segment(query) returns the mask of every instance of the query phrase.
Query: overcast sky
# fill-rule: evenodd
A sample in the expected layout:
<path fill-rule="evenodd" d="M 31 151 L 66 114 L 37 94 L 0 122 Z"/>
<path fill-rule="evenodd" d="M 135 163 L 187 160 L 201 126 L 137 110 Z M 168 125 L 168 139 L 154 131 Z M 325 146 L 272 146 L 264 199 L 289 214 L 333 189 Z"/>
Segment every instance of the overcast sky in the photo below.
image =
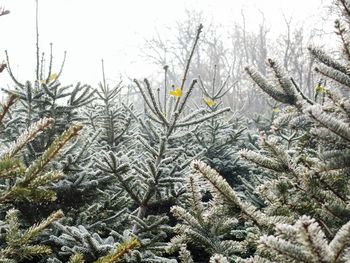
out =
<path fill-rule="evenodd" d="M 250 29 L 254 30 L 261 20 L 258 10 L 264 12 L 272 33 L 284 30 L 282 13 L 288 17 L 293 16 L 293 21 L 301 21 L 307 24 L 318 19 L 321 14 L 320 5 L 331 1 L 323 0 L 180 0 L 126 0 L 39 0 L 39 16 L 40 46 L 43 51 L 48 52 L 50 41 L 54 46 L 54 71 L 58 70 L 65 50 L 67 50 L 67 56 L 66 65 L 61 80 L 65 84 L 75 83 L 79 81 L 93 85 L 97 84 L 101 79 L 101 58 L 105 59 L 106 75 L 111 81 L 119 79 L 119 74 L 140 78 L 149 74 L 151 69 L 140 55 L 140 50 L 145 40 L 151 38 L 157 30 L 161 32 L 164 27 L 174 25 L 176 21 L 185 20 L 185 9 L 192 9 L 202 11 L 207 18 L 228 28 L 236 20 L 241 21 L 240 11 L 244 9 Z M 6 7 L 11 13 L 0 18 L 1 27 L 0 60 L 5 59 L 4 50 L 8 50 L 13 71 L 20 80 L 34 79 L 35 53 L 35 0 L 0 0 L 0 6 Z M 0 74 L 1 86 L 7 85 L 9 81 L 6 73 Z"/>

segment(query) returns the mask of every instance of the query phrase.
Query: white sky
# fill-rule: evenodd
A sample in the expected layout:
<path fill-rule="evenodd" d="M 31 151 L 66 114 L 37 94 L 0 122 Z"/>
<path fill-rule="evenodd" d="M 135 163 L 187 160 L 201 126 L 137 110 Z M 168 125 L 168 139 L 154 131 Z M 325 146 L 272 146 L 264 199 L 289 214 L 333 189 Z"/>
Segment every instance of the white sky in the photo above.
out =
<path fill-rule="evenodd" d="M 113 82 L 118 80 L 120 73 L 139 78 L 150 74 L 152 70 L 140 55 L 140 49 L 144 43 L 144 39 L 152 37 L 157 29 L 160 33 L 164 27 L 174 25 L 176 21 L 182 21 L 185 17 L 185 9 L 191 9 L 202 10 L 207 18 L 228 27 L 236 20 L 241 21 L 241 8 L 245 12 L 249 25 L 252 29 L 256 28 L 261 20 L 258 10 L 264 12 L 269 26 L 274 33 L 284 29 L 283 24 L 282 12 L 288 17 L 293 15 L 295 21 L 308 21 L 319 17 L 321 3 L 329 3 L 330 0 L 219 0 L 125 0 L 39 0 L 39 26 L 41 51 L 48 53 L 50 41 L 54 46 L 54 71 L 57 72 L 62 60 L 64 50 L 68 50 L 66 64 L 61 80 L 65 84 L 72 84 L 79 81 L 93 85 L 97 84 L 101 79 L 101 58 L 104 59 L 107 78 Z M 11 11 L 9 15 L 0 17 L 1 34 L 0 47 L 0 61 L 5 59 L 4 50 L 8 50 L 14 74 L 21 80 L 34 79 L 35 53 L 35 0 L 0 0 L 0 5 Z M 0 87 L 10 83 L 6 71 L 0 74 Z"/>

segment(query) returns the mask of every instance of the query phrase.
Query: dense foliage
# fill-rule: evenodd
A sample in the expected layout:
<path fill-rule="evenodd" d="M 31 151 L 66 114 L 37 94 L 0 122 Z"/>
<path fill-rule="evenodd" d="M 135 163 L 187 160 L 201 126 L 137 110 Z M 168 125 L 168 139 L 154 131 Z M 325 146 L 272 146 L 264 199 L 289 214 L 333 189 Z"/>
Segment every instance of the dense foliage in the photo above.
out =
<path fill-rule="evenodd" d="M 190 79 L 191 65 L 200 45 L 203 28 L 200 24 L 191 39 L 192 47 L 185 53 L 182 77 L 175 77 L 165 65 L 162 84 L 145 79 L 126 86 L 121 82 L 112 88 L 106 81 L 102 60 L 103 79 L 98 88 L 80 84 L 64 86 L 59 82 L 64 62 L 58 74 L 53 72 L 52 49 L 47 71 L 37 45 L 37 65 L 33 80 L 22 83 L 13 76 L 8 53 L 6 64 L 1 65 L 2 72 L 6 67 L 16 86 L 4 90 L 7 96 L 0 110 L 0 262 L 101 263 L 110 262 L 180 262 L 184 263 L 199 262 L 321 262 L 330 263 L 350 261 L 350 186 L 348 178 L 350 174 L 350 34 L 350 1 L 337 0 L 335 6 L 341 10 L 341 18 L 334 24 L 342 46 L 341 52 L 330 55 L 318 47 L 312 46 L 308 49 L 319 78 L 312 97 L 276 60 L 268 59 L 266 68 L 250 66 L 246 67 L 246 76 L 273 101 L 271 111 L 252 117 L 224 106 L 224 100 L 232 87 L 214 65 L 210 76 Z M 4 9 L 0 9 L 0 16 L 10 13 Z M 132 96 L 130 85 L 136 91 Z"/>

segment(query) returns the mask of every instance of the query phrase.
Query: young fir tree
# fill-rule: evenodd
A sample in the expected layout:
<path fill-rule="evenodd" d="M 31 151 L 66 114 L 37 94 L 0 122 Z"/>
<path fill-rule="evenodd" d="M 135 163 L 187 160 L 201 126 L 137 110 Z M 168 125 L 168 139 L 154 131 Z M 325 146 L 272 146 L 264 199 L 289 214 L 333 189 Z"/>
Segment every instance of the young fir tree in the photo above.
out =
<path fill-rule="evenodd" d="M 8 72 L 15 84 L 14 89 L 6 89 L 5 92 L 14 94 L 18 97 L 19 101 L 12 110 L 11 119 L 6 132 L 8 142 L 12 140 L 24 129 L 29 127 L 34 123 L 39 120 L 46 117 L 55 119 L 55 123 L 49 128 L 47 132 L 40 135 L 37 140 L 33 141 L 28 144 L 28 152 L 24 153 L 24 159 L 26 164 L 30 163 L 44 152 L 57 136 L 73 124 L 79 122 L 85 122 L 79 111 L 85 105 L 91 102 L 93 98 L 93 92 L 91 87 L 79 83 L 75 86 L 62 86 L 59 80 L 62 73 L 65 57 L 58 74 L 54 73 L 53 66 L 52 44 L 50 47 L 50 54 L 48 71 L 46 73 L 44 68 L 45 60 L 44 54 L 39 58 L 39 46 L 37 37 L 37 62 L 35 70 L 34 82 L 27 81 L 23 83 L 13 76 L 10 64 L 9 57 L 6 51 Z M 57 161 L 50 164 L 55 168 L 64 171 L 67 177 L 54 186 L 55 190 L 58 194 L 58 199 L 61 204 L 72 205 L 79 203 L 71 200 L 83 200 L 82 196 L 96 187 L 96 184 L 103 179 L 92 180 L 91 156 L 93 155 L 92 146 L 96 133 L 86 128 L 82 135 L 71 147 L 67 148 Z M 37 215 L 37 207 L 31 207 L 28 211 L 28 215 L 32 213 L 33 218 Z M 53 209 L 60 207 L 52 204 L 49 208 L 42 207 L 38 210 Z"/>
<path fill-rule="evenodd" d="M 31 181 L 32 177 L 26 178 L 17 186 L 16 181 L 6 178 L 4 187 L 4 198 L 12 197 L 12 191 L 27 197 L 16 200 L 16 206 L 22 213 L 23 222 L 28 225 L 36 222 L 55 210 L 62 209 L 67 216 L 54 226 L 51 232 L 41 236 L 37 242 L 45 244 L 46 246 L 36 248 L 44 250 L 43 255 L 52 254 L 50 259 L 44 257 L 41 262 L 47 262 L 51 260 L 58 262 L 67 262 L 71 254 L 59 253 L 66 248 L 67 244 L 60 242 L 67 237 L 66 232 L 73 228 L 79 229 L 79 223 L 90 225 L 93 233 L 87 234 L 82 230 L 83 237 L 87 236 L 84 242 L 77 239 L 73 246 L 79 248 L 82 242 L 83 251 L 89 256 L 93 250 L 93 257 L 85 262 L 93 262 L 106 255 L 101 262 L 110 262 L 121 258 L 128 251 L 135 246 L 138 242 L 128 239 L 123 242 L 109 244 L 108 249 L 98 251 L 96 244 L 101 243 L 92 226 L 101 224 L 100 217 L 95 214 L 107 211 L 97 203 L 96 195 L 110 194 L 108 200 L 113 208 L 119 205 L 124 209 L 125 205 L 117 190 L 112 194 L 103 192 L 104 187 L 108 185 L 113 178 L 101 175 L 94 166 L 93 157 L 101 148 L 98 144 L 98 139 L 102 131 L 90 129 L 86 118 L 81 112 L 85 106 L 91 103 L 94 98 L 92 88 L 78 83 L 75 87 L 70 86 L 62 87 L 59 80 L 63 68 L 64 60 L 58 74 L 54 73 L 53 64 L 52 45 L 51 45 L 48 71 L 44 68 L 45 60 L 44 54 L 39 58 L 38 19 L 38 0 L 37 3 L 37 55 L 34 82 L 21 83 L 12 73 L 8 56 L 6 51 L 8 71 L 16 86 L 10 90 L 4 90 L 10 94 L 14 94 L 18 99 L 18 103 L 12 107 L 2 134 L 1 143 L 10 144 L 18 135 L 21 139 L 20 143 L 24 143 L 22 133 L 26 129 L 33 133 L 24 133 L 32 137 L 26 143 L 27 151 L 22 151 L 21 168 L 34 164 L 56 169 L 61 172 L 42 175 L 40 170 L 36 167 L 29 176 L 39 176 L 39 180 L 35 180 L 32 186 Z M 79 139 L 58 153 L 57 149 L 61 149 L 66 143 L 67 132 L 60 135 L 66 128 L 77 129 L 82 127 L 76 124 L 79 121 L 87 124 Z M 41 123 L 40 119 L 49 120 L 50 125 L 47 129 L 46 133 L 34 134 L 31 130 Z M 27 233 L 25 238 L 37 237 L 38 231 L 56 218 L 50 217 L 37 227 L 33 227 L 35 234 Z M 12 212 L 9 218 L 15 228 L 17 223 L 15 219 L 16 213 Z M 85 253 L 71 257 L 77 262 Z M 56 177 L 65 173 L 65 178 L 57 182 Z M 114 218 L 109 218 L 109 222 L 117 218 L 117 211 L 112 211 Z M 31 254 L 27 252 L 20 252 L 15 255 L 23 254 L 23 258 Z M 53 254 L 49 253 L 47 246 L 51 246 Z M 31 191 L 23 189 L 27 184 Z M 74 229 L 73 236 L 79 236 Z M 50 161 L 42 160 L 42 155 Z M 57 156 L 55 160 L 51 160 L 53 156 Z M 77 249 L 73 252 L 82 252 Z M 12 231 L 17 235 L 16 229 Z M 35 263 L 40 259 L 35 258 Z M 44 183 L 49 185 L 42 187 Z M 90 215 L 88 211 L 94 211 Z M 19 236 L 23 235 L 18 232 Z"/>
<path fill-rule="evenodd" d="M 125 105 L 128 101 L 124 94 L 122 94 L 122 89 L 125 88 L 121 80 L 115 87 L 110 87 L 106 80 L 104 65 L 104 61 L 102 59 L 102 80 L 96 90 L 96 99 L 88 107 L 84 112 L 89 120 L 89 124 L 95 132 L 96 131 L 101 130 L 101 136 L 99 137 L 99 141 L 104 150 L 117 152 L 118 151 L 127 151 L 127 149 L 120 149 L 126 146 L 126 142 L 131 141 L 133 137 L 130 133 L 131 127 L 134 119 L 131 117 L 132 107 L 131 105 Z"/>
<path fill-rule="evenodd" d="M 185 170 L 191 160 L 201 155 L 204 152 L 193 145 L 193 134 L 197 125 L 228 110 L 227 108 L 204 114 L 202 109 L 186 114 L 189 110 L 188 103 L 191 92 L 195 88 L 197 81 L 187 82 L 187 76 L 192 56 L 198 41 L 203 26 L 199 26 L 193 47 L 186 66 L 183 78 L 180 85 L 169 88 L 167 82 L 163 90 L 157 89 L 155 93 L 150 83 L 146 78 L 143 84 L 136 80 L 134 81 L 144 101 L 144 112 L 138 114 L 126 105 L 124 107 L 137 124 L 137 133 L 135 139 L 125 143 L 129 147 L 129 152 L 120 152 L 123 147 L 123 143 L 116 148 L 112 148 L 97 160 L 99 169 L 105 174 L 115 178 L 118 182 L 113 185 L 114 189 L 122 189 L 132 203 L 124 213 L 128 214 L 128 219 L 132 224 L 125 223 L 124 227 L 111 231 L 111 235 L 119 242 L 136 235 L 141 243 L 141 248 L 133 251 L 124 259 L 128 262 L 175 262 L 173 256 L 165 254 L 166 241 L 171 231 L 168 220 L 170 207 L 180 201 L 184 192 L 183 182 Z M 121 172 L 128 170 L 126 174 Z"/>
<path fill-rule="evenodd" d="M 94 262 L 108 253 L 114 253 L 114 248 L 128 245 L 133 236 L 122 235 L 124 230 L 132 228 L 129 217 L 132 201 L 123 190 L 118 183 L 118 177 L 123 176 L 130 168 L 127 153 L 132 137 L 129 132 L 132 121 L 123 118 L 122 114 L 129 114 L 130 109 L 126 110 L 121 101 L 121 82 L 114 88 L 110 88 L 106 82 L 103 69 L 103 80 L 96 92 L 96 99 L 90 104 L 83 108 L 82 113 L 87 120 L 87 124 L 97 135 L 94 143 L 92 147 L 93 151 L 93 158 L 90 159 L 91 165 L 97 172 L 93 174 L 95 183 L 98 178 L 102 179 L 95 184 L 96 191 L 89 193 L 84 203 L 80 203 L 80 207 L 76 207 L 68 212 L 65 219 L 60 223 L 55 224 L 57 232 L 50 237 L 51 242 L 58 248 L 57 255 L 49 259 L 50 262 L 65 262 L 72 255 L 79 254 L 82 259 L 86 262 Z M 110 169 L 114 170 L 113 174 L 105 171 L 100 164 L 108 162 L 107 156 L 113 159 Z"/>
<path fill-rule="evenodd" d="M 6 103 L 2 105 L 0 113 L 0 143 L 3 145 L 0 153 L 0 248 L 0 262 L 22 262 L 51 254 L 51 250 L 49 246 L 38 243 L 38 237 L 49 225 L 63 216 L 63 212 L 60 210 L 53 213 L 45 219 L 25 229 L 21 225 L 18 217 L 19 211 L 16 209 L 21 202 L 52 202 L 57 198 L 56 193 L 51 189 L 50 185 L 54 182 L 61 179 L 64 175 L 61 171 L 53 171 L 47 170 L 47 166 L 62 149 L 81 129 L 81 125 L 74 125 L 55 139 L 49 147 L 35 160 L 27 166 L 20 157 L 20 153 L 23 152 L 27 144 L 32 141 L 37 139 L 38 135 L 48 129 L 55 121 L 51 118 L 45 118 L 34 123 L 26 130 L 12 143 L 7 143 L 3 137 L 4 132 L 7 128 L 6 122 L 8 121 L 6 114 L 8 114 L 16 99 L 16 95 L 11 95 Z M 2 217 L 7 210 L 5 218 Z"/>
<path fill-rule="evenodd" d="M 21 134 L 14 142 L 7 144 L 4 137 L 4 133 L 8 126 L 8 115 L 17 98 L 13 93 L 4 104 L 0 104 L 0 142 L 1 146 L 0 157 L 0 262 L 11 262 L 15 263 L 34 258 L 43 256 L 51 253 L 50 247 L 39 244 L 36 239 L 51 223 L 61 218 L 63 214 L 61 210 L 55 212 L 45 219 L 25 229 L 20 224 L 16 208 L 16 204 L 23 200 L 50 201 L 55 199 L 55 193 L 49 189 L 50 183 L 60 179 L 64 175 L 59 171 L 45 171 L 46 166 L 69 140 L 76 134 L 80 127 L 76 126 L 66 132 L 51 145 L 49 150 L 27 167 L 19 157 L 19 153 L 23 150 L 28 143 L 33 140 L 53 123 L 53 119 L 43 119 L 35 123 Z M 10 12 L 4 8 L 0 8 L 0 16 L 6 15 Z M 0 73 L 6 68 L 7 64 L 2 64 Z"/>
<path fill-rule="evenodd" d="M 205 150 L 204 158 L 206 159 L 209 165 L 219 171 L 224 177 L 233 182 L 237 179 L 238 174 L 242 173 L 237 153 L 243 141 L 244 132 L 246 128 L 242 126 L 242 118 L 238 116 L 238 111 L 233 117 L 229 115 L 213 118 L 199 125 L 198 126 L 195 132 L 196 144 Z M 217 66 L 215 66 L 212 81 L 210 82 L 204 82 L 199 76 L 199 85 L 203 94 L 202 102 L 207 106 L 202 111 L 213 113 L 222 108 L 222 99 L 232 88 L 232 86 L 228 86 L 229 76 L 222 80 L 218 79 Z"/>

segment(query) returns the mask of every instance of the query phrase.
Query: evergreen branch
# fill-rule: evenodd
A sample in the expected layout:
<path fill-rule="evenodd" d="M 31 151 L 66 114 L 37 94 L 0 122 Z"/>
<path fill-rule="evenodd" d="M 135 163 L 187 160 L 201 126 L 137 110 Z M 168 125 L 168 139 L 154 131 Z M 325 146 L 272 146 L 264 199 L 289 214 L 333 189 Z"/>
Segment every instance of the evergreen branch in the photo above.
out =
<path fill-rule="evenodd" d="M 197 81 L 198 80 L 194 79 L 191 84 L 189 88 L 181 100 L 179 108 L 180 109 L 176 112 L 175 117 L 179 117 L 180 116 L 189 97 L 195 86 L 197 82 Z M 174 122 L 172 123 L 175 123 L 175 119 Z"/>
<path fill-rule="evenodd" d="M 215 87 L 216 78 L 217 70 L 217 66 L 215 63 L 214 68 L 214 70 L 212 82 L 212 96 L 214 95 Z"/>
<path fill-rule="evenodd" d="M 57 78 L 58 80 L 61 75 L 62 74 L 65 62 L 67 53 L 65 50 L 64 53 L 63 59 L 61 64 L 60 69 L 57 75 L 57 76 L 56 80 Z"/>
<path fill-rule="evenodd" d="M 164 100 L 163 104 L 164 102 L 163 108 L 164 106 L 164 112 L 167 113 L 167 92 L 168 94 L 167 85 L 167 75 L 169 66 L 167 65 L 166 65 L 163 67 L 164 71 L 164 95 L 163 102 Z M 160 105 L 160 102 L 159 103 Z"/>
<path fill-rule="evenodd" d="M 347 33 L 345 28 L 343 27 L 342 26 L 339 20 L 337 19 L 335 22 L 335 27 L 337 30 L 337 35 L 339 35 L 340 36 L 343 47 L 343 53 L 345 54 L 348 61 L 350 60 L 350 55 L 349 42 L 345 33 Z"/>
<path fill-rule="evenodd" d="M 282 259 L 287 260 L 291 262 L 313 262 L 310 254 L 303 250 L 301 246 L 296 245 L 290 242 L 284 240 L 280 238 L 272 236 L 262 236 L 260 240 L 260 244 L 258 248 L 259 249 L 265 251 L 269 251 L 275 255 L 279 255 L 278 259 Z"/>
<path fill-rule="evenodd" d="M 185 209 L 179 206 L 174 206 L 172 207 L 171 208 L 171 213 L 178 219 L 180 219 L 185 222 L 190 226 L 198 230 L 198 229 L 202 229 L 202 227 L 198 220 L 190 213 Z M 180 233 L 180 231 L 179 230 L 175 231 Z M 181 225 L 177 226 L 180 227 L 181 227 Z M 210 241 L 207 242 L 210 244 Z M 186 227 L 185 225 L 184 227 Z M 203 232 L 205 232 L 204 230 Z"/>
<path fill-rule="evenodd" d="M 342 8 L 343 13 L 349 22 L 350 16 L 350 9 L 348 1 L 344 0 L 339 0 L 336 2 L 340 2 Z"/>
<path fill-rule="evenodd" d="M 46 173 L 46 174 L 35 177 L 29 184 L 28 187 L 32 188 L 36 188 L 50 183 L 53 182 L 55 182 L 64 177 L 64 173 L 60 171 L 53 171 Z"/>
<path fill-rule="evenodd" d="M 195 49 L 198 43 L 200 34 L 201 34 L 203 27 L 203 26 L 204 25 L 200 24 L 197 30 L 197 33 L 195 38 L 194 43 L 193 45 L 188 59 L 186 65 L 183 77 L 181 84 L 181 90 L 183 90 L 187 77 L 187 76 L 191 62 L 192 58 L 194 54 Z"/>
<path fill-rule="evenodd" d="M 10 94 L 10 95 L 7 100 L 3 105 L 0 106 L 2 106 L 1 109 L 2 107 L 0 114 L 0 123 L 1 125 L 5 116 L 9 111 L 10 107 L 14 104 L 17 98 L 18 97 L 14 94 Z"/>
<path fill-rule="evenodd" d="M 49 64 L 48 75 L 46 79 L 45 83 L 49 83 L 50 77 L 52 72 L 53 56 L 52 43 L 50 43 L 50 59 Z M 54 80 L 55 83 L 57 79 L 57 76 Z"/>
<path fill-rule="evenodd" d="M 12 209 L 11 209 L 6 213 L 6 217 L 5 217 L 7 224 L 8 222 L 8 227 L 7 231 L 6 240 L 7 243 L 11 243 L 12 240 L 17 241 L 20 239 L 21 235 L 19 227 L 18 216 L 18 210 Z"/>
<path fill-rule="evenodd" d="M 254 224 L 260 228 L 268 222 L 266 218 L 264 220 L 262 214 L 256 210 L 256 208 L 249 204 L 243 202 L 240 198 L 229 185 L 224 178 L 223 178 L 214 170 L 202 162 L 198 161 L 193 161 L 191 166 L 193 173 L 207 180 L 213 188 L 215 192 L 217 192 L 227 201 L 231 204 L 239 207 L 242 213 L 254 222 Z"/>
<path fill-rule="evenodd" d="M 329 245 L 330 251 L 331 251 L 333 256 L 332 258 L 333 262 L 337 262 L 344 251 L 344 250 L 348 249 L 350 238 L 350 221 L 349 221 L 339 229 L 337 233 Z"/>
<path fill-rule="evenodd" d="M 230 108 L 224 108 L 217 111 L 213 112 L 195 120 L 190 121 L 180 122 L 177 124 L 175 124 L 175 127 L 184 127 L 201 123 L 209 119 L 216 117 L 216 116 L 228 111 L 232 111 L 231 110 Z"/>
<path fill-rule="evenodd" d="M 346 66 L 341 65 L 341 64 L 332 58 L 328 55 L 324 51 L 319 49 L 315 47 L 309 47 L 308 49 L 312 56 L 316 58 L 317 60 L 321 62 L 329 68 L 333 69 L 336 72 L 338 72 L 348 76 L 349 74 L 348 70 L 347 70 Z"/>
<path fill-rule="evenodd" d="M 27 144 L 31 141 L 35 139 L 42 131 L 53 125 L 54 121 L 54 119 L 50 118 L 44 118 L 34 123 L 24 132 L 18 137 L 16 141 L 9 146 L 4 152 L 0 153 L 0 159 L 9 158 L 13 157 Z"/>
<path fill-rule="evenodd" d="M 20 160 L 11 158 L 1 158 L 0 161 L 0 177 L 1 179 L 14 178 L 24 173 L 26 169 L 26 167 Z"/>
<path fill-rule="evenodd" d="M 307 97 L 305 95 L 298 86 L 293 78 L 290 79 L 294 86 L 297 91 L 301 97 L 311 105 L 314 105 L 314 102 L 312 101 Z"/>
<path fill-rule="evenodd" d="M 280 102 L 292 105 L 296 105 L 295 104 L 297 100 L 296 97 L 288 95 L 281 91 L 280 91 L 269 83 L 263 75 L 254 68 L 252 67 L 246 67 L 245 69 L 248 74 L 251 78 L 263 91 L 276 100 Z"/>
<path fill-rule="evenodd" d="M 124 256 L 125 255 L 136 248 L 141 246 L 140 242 L 135 238 L 118 245 L 118 246 L 115 250 L 111 252 L 107 255 L 101 258 L 100 258 L 96 261 L 93 263 L 111 263 L 120 262 Z"/>
<path fill-rule="evenodd" d="M 94 96 L 93 96 L 96 91 L 97 90 L 92 90 L 94 91 L 90 92 L 91 88 L 91 86 L 87 85 L 83 85 L 80 87 L 79 88 L 80 83 L 78 83 L 76 87 L 75 93 L 74 90 L 72 94 L 74 94 L 69 101 L 70 105 L 74 106 L 74 108 L 79 107 L 81 107 L 88 104 L 94 100 Z M 84 90 L 75 100 L 75 97 L 78 93 L 78 91 L 82 90 L 83 88 Z"/>
<path fill-rule="evenodd" d="M 177 125 L 177 121 L 184 108 L 185 105 L 194 87 L 197 82 L 197 80 L 193 80 L 190 87 L 184 96 L 180 104 L 179 110 L 177 111 L 176 111 L 178 104 L 178 102 L 181 100 L 177 100 L 176 105 L 174 109 L 174 113 L 172 121 L 168 129 L 167 133 L 167 137 L 169 137 L 175 127 L 180 127 L 178 126 Z"/>
<path fill-rule="evenodd" d="M 349 222 L 343 225 L 331 242 L 328 244 L 326 237 L 316 220 L 304 215 L 293 225 L 283 224 L 276 224 L 276 236 L 262 236 L 260 239 L 258 249 L 263 252 L 268 252 L 272 259 L 294 262 L 309 262 L 332 263 L 346 261 L 347 257 L 348 244 L 350 237 L 350 224 Z"/>
<path fill-rule="evenodd" d="M 204 85 L 203 81 L 200 75 L 198 77 L 199 83 L 200 85 L 199 86 L 204 94 L 205 96 L 210 97 L 211 97 Z"/>
<path fill-rule="evenodd" d="M 7 212 L 6 219 L 8 225 L 8 229 L 6 235 L 6 240 L 7 246 L 0 250 L 0 262 L 8 262 L 6 261 L 2 261 L 3 256 L 7 260 L 14 260 L 14 262 L 20 262 L 26 259 L 31 259 L 35 256 L 47 255 L 51 253 L 51 249 L 47 246 L 41 245 L 30 245 L 36 237 L 53 222 L 58 220 L 63 216 L 63 212 L 60 210 L 50 215 L 47 219 L 43 220 L 40 224 L 36 224 L 28 229 L 22 234 L 19 228 L 18 218 L 17 215 L 18 211 L 12 209 Z"/>
<path fill-rule="evenodd" d="M 182 163 L 180 166 L 180 170 L 182 170 L 186 168 L 187 166 L 191 164 L 191 162 L 197 159 L 201 158 L 202 155 L 206 153 L 207 149 L 203 149 L 202 151 L 198 152 L 195 156 L 188 158 L 188 160 L 187 161 Z"/>
<path fill-rule="evenodd" d="M 42 156 L 37 159 L 34 163 L 27 168 L 25 175 L 25 180 L 20 184 L 23 185 L 28 184 L 36 175 L 42 171 L 45 167 L 58 153 L 73 137 L 75 137 L 82 128 L 82 125 L 78 124 L 76 124 L 72 126 L 57 138 L 48 148 L 43 154 Z"/>
<path fill-rule="evenodd" d="M 182 245 L 179 252 L 179 257 L 181 261 L 179 262 L 184 263 L 194 263 L 193 259 L 191 255 L 190 251 L 187 250 L 186 245 Z"/>
<path fill-rule="evenodd" d="M 39 62 L 40 64 L 39 55 L 39 28 L 38 15 L 39 17 L 38 8 L 38 0 L 36 0 L 36 10 L 35 14 L 36 24 L 36 69 L 36 81 L 40 82 L 39 81 L 40 79 L 39 72 Z"/>
<path fill-rule="evenodd" d="M 68 263 L 82 263 L 86 262 L 84 260 L 84 258 L 82 254 L 78 252 L 71 256 Z"/>
<path fill-rule="evenodd" d="M 187 182 L 187 187 L 189 191 L 191 196 L 190 201 L 192 209 L 196 214 L 196 215 L 199 220 L 202 215 L 204 208 L 202 202 L 202 196 L 200 193 L 198 182 L 197 183 L 195 179 L 193 176 L 189 176 Z"/>
<path fill-rule="evenodd" d="M 132 187 L 127 179 L 122 176 L 129 168 L 129 164 L 124 164 L 118 165 L 117 162 L 118 162 L 116 157 L 113 152 L 109 152 L 107 156 L 107 153 L 103 158 L 103 160 L 108 164 L 106 165 L 105 165 L 100 162 L 98 162 L 97 168 L 105 172 L 112 174 L 117 178 L 121 185 L 121 186 L 130 196 L 137 204 L 141 203 L 139 196 L 138 198 L 137 190 Z"/>
<path fill-rule="evenodd" d="M 139 135 L 135 138 L 145 147 L 145 149 L 155 157 L 159 156 L 158 155 L 158 152 L 150 146 L 146 140 Z"/>
<path fill-rule="evenodd" d="M 319 66 L 315 68 L 315 71 L 333 80 L 350 88 L 350 77 L 347 75 L 330 67 L 323 65 L 319 65 Z"/>
<path fill-rule="evenodd" d="M 21 244 L 23 244 L 23 245 L 29 242 L 36 237 L 45 229 L 51 224 L 64 216 L 63 211 L 61 210 L 59 210 L 53 213 L 47 218 L 40 223 L 32 226 L 24 232 L 21 238 Z"/>
<path fill-rule="evenodd" d="M 5 50 L 6 60 L 7 67 L 9 74 L 11 78 L 15 83 L 18 87 L 23 88 L 25 85 L 21 83 L 15 78 L 13 73 L 11 69 L 9 58 L 7 50 Z"/>
<path fill-rule="evenodd" d="M 152 112 L 151 112 L 146 109 L 145 108 L 145 113 L 147 117 L 148 117 L 153 121 L 157 123 L 162 125 L 163 124 L 165 123 L 160 120 L 158 119 L 157 118 L 155 115 L 152 115 Z"/>
<path fill-rule="evenodd" d="M 135 170 L 142 176 L 146 179 L 150 177 L 150 174 L 146 172 L 142 169 L 141 169 L 137 166 L 135 165 L 131 167 Z"/>
<path fill-rule="evenodd" d="M 318 223 L 313 219 L 307 216 L 303 216 L 296 222 L 295 226 L 298 230 L 298 234 L 297 239 L 304 247 L 305 251 L 310 253 L 314 257 L 317 262 L 321 262 L 328 263 L 330 260 L 331 251 L 328 248 L 328 243 L 324 233 L 321 229 Z"/>
<path fill-rule="evenodd" d="M 234 82 L 234 83 L 227 87 L 228 88 L 224 90 L 224 89 L 226 86 L 230 78 L 230 75 L 228 75 L 224 81 L 221 86 L 215 94 L 214 93 L 213 99 L 218 99 L 222 98 L 226 93 L 227 95 L 227 92 L 231 90 L 231 89 L 234 85 L 235 84 L 239 81 L 238 80 Z"/>
<path fill-rule="evenodd" d="M 134 81 L 134 82 L 137 86 L 143 98 L 146 103 L 146 104 L 153 113 L 154 114 L 157 116 L 157 112 L 156 111 L 153 107 L 154 106 L 144 91 L 139 83 L 135 78 Z"/>
<path fill-rule="evenodd" d="M 271 59 L 268 59 L 269 66 L 273 69 L 275 76 L 278 82 L 284 91 L 286 95 L 290 96 L 292 98 L 296 98 L 295 90 L 293 87 L 291 80 L 286 77 L 284 72 L 282 70 L 280 65 Z M 294 101 L 293 105 L 295 103 Z"/>
<path fill-rule="evenodd" d="M 183 92 L 184 89 L 184 86 L 186 81 L 193 55 L 199 40 L 199 38 L 203 28 L 203 26 L 204 25 L 200 24 L 197 30 L 196 36 L 194 42 L 188 59 L 186 64 L 184 73 L 183 78 L 181 83 L 180 88 Z M 176 113 L 177 111 L 180 100 L 177 100 L 173 110 Z M 175 119 L 176 117 L 176 115 L 175 114 Z M 194 83 L 191 84 L 194 85 Z M 175 123 L 175 121 L 172 122 Z"/>
<path fill-rule="evenodd" d="M 230 263 L 228 259 L 226 259 L 228 258 L 220 254 L 216 254 L 214 255 L 210 258 L 209 263 Z"/>
<path fill-rule="evenodd" d="M 164 125 L 169 126 L 169 124 L 168 120 L 164 117 L 164 115 L 161 111 L 160 107 L 162 106 L 160 105 L 158 105 L 154 96 L 152 89 L 151 89 L 149 81 L 146 79 L 144 79 L 145 85 L 149 95 L 151 99 L 151 101 L 157 116 L 161 119 L 164 124 Z"/>
<path fill-rule="evenodd" d="M 285 166 L 285 165 L 278 162 L 253 151 L 245 149 L 244 149 L 240 151 L 240 155 L 247 160 L 253 162 L 258 165 L 265 168 L 278 172 L 286 172 L 288 171 L 288 167 Z"/>
<path fill-rule="evenodd" d="M 321 106 L 317 105 L 310 107 L 307 111 L 311 117 L 323 126 L 333 133 L 337 135 L 343 139 L 348 142 L 350 142 L 350 129 L 349 124 L 342 121 L 343 120 L 338 120 L 332 116 L 326 113 L 322 110 Z"/>

